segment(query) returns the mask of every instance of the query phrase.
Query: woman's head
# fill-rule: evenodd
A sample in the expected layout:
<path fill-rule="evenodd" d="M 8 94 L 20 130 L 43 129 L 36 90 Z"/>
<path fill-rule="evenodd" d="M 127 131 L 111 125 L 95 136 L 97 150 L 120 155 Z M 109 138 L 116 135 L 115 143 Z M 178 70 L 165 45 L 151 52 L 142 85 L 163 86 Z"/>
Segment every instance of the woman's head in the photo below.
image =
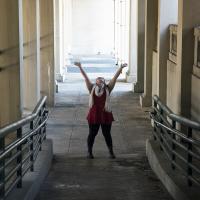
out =
<path fill-rule="evenodd" d="M 96 80 L 96 85 L 100 86 L 98 87 L 103 87 L 105 84 L 105 79 L 102 77 L 97 77 Z"/>

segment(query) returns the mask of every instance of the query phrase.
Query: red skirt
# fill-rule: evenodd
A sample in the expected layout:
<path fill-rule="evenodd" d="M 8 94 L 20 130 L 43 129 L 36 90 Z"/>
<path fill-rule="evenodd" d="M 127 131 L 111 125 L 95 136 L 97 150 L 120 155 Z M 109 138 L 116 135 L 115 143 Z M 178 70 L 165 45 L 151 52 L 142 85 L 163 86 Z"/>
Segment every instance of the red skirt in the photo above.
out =
<path fill-rule="evenodd" d="M 89 111 L 88 116 L 87 114 L 87 119 L 89 124 L 111 124 L 114 120 L 114 118 L 112 112 L 108 112 L 103 109 L 101 108 L 103 107 L 99 107 L 95 105 L 93 105 L 93 106 Z"/>

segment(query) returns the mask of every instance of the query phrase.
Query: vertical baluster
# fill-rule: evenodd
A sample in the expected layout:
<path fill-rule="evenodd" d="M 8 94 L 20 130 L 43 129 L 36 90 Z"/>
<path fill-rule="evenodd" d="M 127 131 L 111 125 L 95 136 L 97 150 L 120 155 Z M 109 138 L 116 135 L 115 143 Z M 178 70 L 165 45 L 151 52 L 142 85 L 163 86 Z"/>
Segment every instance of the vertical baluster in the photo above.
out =
<path fill-rule="evenodd" d="M 163 140 L 161 136 L 163 136 L 163 130 L 161 125 L 160 128 L 160 140 L 163 145 Z M 163 118 L 163 109 L 162 108 L 158 109 L 160 110 L 160 114 Z M 159 120 L 162 125 L 163 123 L 163 121 L 161 117 L 160 116 L 160 120 Z M 162 146 L 160 144 L 160 149 L 163 150 Z"/>
<path fill-rule="evenodd" d="M 20 153 L 17 158 L 17 164 L 20 164 L 20 167 L 17 171 L 17 177 L 20 177 L 20 179 L 17 185 L 18 188 L 21 188 L 22 186 L 22 145 L 20 144 L 17 148 L 17 152 L 21 152 Z M 20 129 L 17 129 L 17 138 L 20 139 L 22 138 L 22 128 L 18 128 Z"/>
<path fill-rule="evenodd" d="M 173 141 L 176 140 L 176 136 L 175 133 L 172 132 L 171 134 L 172 140 L 172 162 L 173 160 L 172 164 L 171 164 L 173 171 L 175 169 L 175 165 L 173 163 L 174 162 L 176 161 L 176 157 L 174 153 L 175 149 L 176 151 L 176 146 L 174 142 Z M 176 129 L 176 121 L 173 120 L 172 123 L 172 128 L 175 129 Z"/>
<path fill-rule="evenodd" d="M 154 99 L 154 105 L 153 103 L 154 107 L 154 114 L 156 117 L 157 113 L 156 109 L 157 107 L 157 103 Z M 154 140 L 157 140 L 156 133 L 156 123 L 154 121 Z"/>
<path fill-rule="evenodd" d="M 0 199 L 3 199 L 5 194 L 5 184 L 4 186 L 5 182 L 5 160 L 4 157 L 1 161 L 0 159 L 0 169 L 2 169 L 0 172 L 0 184 L 2 184 L 2 187 L 0 189 Z M 4 138 L 0 138 L 0 150 L 2 153 L 5 149 L 5 138 L 3 137 Z"/>
<path fill-rule="evenodd" d="M 188 165 L 191 164 L 192 164 L 192 156 L 189 152 L 190 151 L 192 151 L 192 143 L 190 142 L 188 142 L 188 153 L 187 159 L 188 163 L 187 171 L 188 177 L 190 177 L 192 176 L 192 168 Z M 188 127 L 187 133 L 187 137 L 190 138 L 192 138 L 192 128 Z M 188 178 L 188 185 L 191 186 L 192 186 L 192 181 Z"/>
<path fill-rule="evenodd" d="M 40 147 L 39 149 L 41 152 L 42 148 L 42 130 L 41 132 L 42 128 L 40 128 L 39 131 L 39 143 Z M 40 110 L 39 113 L 39 125 L 41 125 L 42 121 L 42 110 Z"/>
<path fill-rule="evenodd" d="M 30 169 L 33 173 L 34 169 L 34 137 L 32 134 L 30 138 L 31 142 L 30 147 L 31 155 L 30 157 L 31 167 Z M 30 123 L 30 129 L 33 130 L 34 128 L 34 123 L 32 120 Z"/>
<path fill-rule="evenodd" d="M 43 132 L 44 134 L 44 139 L 46 139 L 46 124 L 44 124 Z M 44 103 L 44 110 L 46 110 L 46 103 Z M 44 111 L 44 116 L 42 117 L 45 117 L 46 113 Z"/>

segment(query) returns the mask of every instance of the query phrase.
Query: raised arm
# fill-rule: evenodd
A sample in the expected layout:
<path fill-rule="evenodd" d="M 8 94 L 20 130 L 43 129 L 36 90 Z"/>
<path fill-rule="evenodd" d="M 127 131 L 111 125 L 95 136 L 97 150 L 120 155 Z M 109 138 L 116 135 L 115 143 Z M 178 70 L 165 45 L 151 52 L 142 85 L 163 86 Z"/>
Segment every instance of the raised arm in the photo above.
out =
<path fill-rule="evenodd" d="M 119 68 L 114 76 L 110 81 L 108 84 L 109 89 L 110 93 L 113 89 L 116 83 L 117 79 L 122 71 L 123 68 L 128 66 L 127 65 L 125 62 L 125 64 L 121 64 L 120 68 Z"/>
<path fill-rule="evenodd" d="M 83 69 L 80 62 L 75 62 L 74 64 L 79 67 L 80 71 L 83 76 L 85 80 L 86 85 L 89 91 L 90 92 L 91 92 L 93 85 L 89 79 L 87 75 Z"/>

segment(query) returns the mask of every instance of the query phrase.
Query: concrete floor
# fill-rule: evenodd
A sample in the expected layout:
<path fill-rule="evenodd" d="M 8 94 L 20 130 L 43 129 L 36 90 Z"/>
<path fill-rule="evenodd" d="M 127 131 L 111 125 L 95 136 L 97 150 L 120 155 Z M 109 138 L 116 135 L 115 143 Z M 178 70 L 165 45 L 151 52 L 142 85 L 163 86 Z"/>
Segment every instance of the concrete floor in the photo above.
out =
<path fill-rule="evenodd" d="M 39 194 L 37 200 L 126 200 L 170 200 L 172 199 L 164 188 L 161 183 L 156 177 L 150 168 L 145 153 L 145 139 L 151 136 L 151 130 L 150 121 L 148 116 L 147 109 L 141 109 L 139 105 L 139 95 L 131 93 L 132 85 L 127 83 L 118 82 L 112 94 L 112 104 L 115 121 L 112 128 L 112 132 L 114 147 L 117 159 L 113 160 L 108 158 L 108 152 L 102 135 L 100 131 L 96 139 L 94 147 L 94 152 L 95 160 L 90 160 L 86 159 L 86 141 L 88 133 L 88 129 L 87 122 L 85 117 L 88 109 L 88 93 L 85 87 L 83 80 L 78 77 L 67 79 L 66 82 L 59 85 L 59 92 L 56 98 L 56 107 L 51 110 L 50 118 L 48 124 L 48 137 L 53 139 L 54 145 L 54 158 L 51 170 L 43 185 Z"/>

